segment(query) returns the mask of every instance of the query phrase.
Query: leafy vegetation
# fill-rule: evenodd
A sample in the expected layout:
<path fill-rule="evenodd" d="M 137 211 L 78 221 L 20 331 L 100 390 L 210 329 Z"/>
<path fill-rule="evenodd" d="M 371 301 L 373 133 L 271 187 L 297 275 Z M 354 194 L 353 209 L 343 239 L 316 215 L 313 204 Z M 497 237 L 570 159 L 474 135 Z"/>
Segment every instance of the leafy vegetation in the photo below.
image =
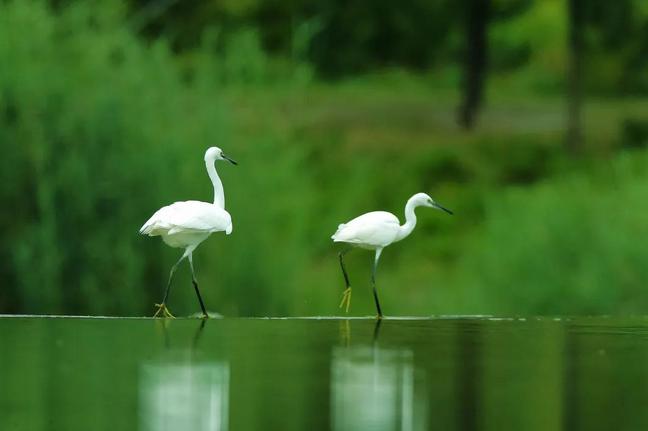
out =
<path fill-rule="evenodd" d="M 563 154 L 564 104 L 560 96 L 564 61 L 561 28 L 542 37 L 533 31 L 563 14 L 557 2 L 539 2 L 498 17 L 491 32 L 498 45 L 488 99 L 479 128 L 467 134 L 455 125 L 458 75 L 450 59 L 456 50 L 456 27 L 418 74 L 398 68 L 374 69 L 382 62 L 371 56 L 372 73 L 331 82 L 320 79 L 328 73 L 310 50 L 332 24 L 311 17 L 296 23 L 289 39 L 290 56 L 269 48 L 270 29 L 251 20 L 244 25 L 198 26 L 200 32 L 190 41 L 156 31 L 143 17 L 113 3 L 65 5 L 55 9 L 40 1 L 0 2 L 0 62 L 9 66 L 0 69 L 0 200 L 6 210 L 0 213 L 0 312 L 142 314 L 161 297 L 169 269 L 180 253 L 136 233 L 141 224 L 160 206 L 182 199 L 211 200 L 211 190 L 201 159 L 206 146 L 219 145 L 240 162 L 238 167 L 219 165 L 235 227 L 232 236 L 215 235 L 196 251 L 196 268 L 208 308 L 230 315 L 335 314 L 342 286 L 335 250 L 329 239 L 338 223 L 379 207 L 400 215 L 407 197 L 424 190 L 457 213 L 454 218 L 422 209 L 415 235 L 385 251 L 379 284 L 387 314 L 474 313 L 623 313 L 644 311 L 648 296 L 641 286 L 645 279 L 640 238 L 645 229 L 641 220 L 645 185 L 647 102 L 639 97 L 591 99 L 585 105 L 585 138 L 589 151 L 578 161 Z M 353 314 L 373 312 L 368 284 L 370 256 L 360 251 L 348 255 L 354 294 Z M 178 272 L 170 303 L 174 313 L 189 314 L 196 306 L 186 267 Z M 612 80 L 596 79 L 609 95 L 621 91 Z M 633 51 L 625 54 L 619 68 L 631 61 Z M 625 75 L 646 70 L 640 62 Z M 333 75 L 340 75 L 348 66 L 338 65 Z M 621 147 L 635 150 L 617 156 Z M 165 14 L 153 23 L 172 19 Z M 354 57 L 342 52 L 339 61 Z"/>
<path fill-rule="evenodd" d="M 635 154 L 624 154 L 602 173 L 586 175 L 578 174 L 528 188 L 515 187 L 487 203 L 484 231 L 466 256 L 460 272 L 469 278 L 473 294 L 483 298 L 485 308 L 494 313 L 591 314 L 642 314 L 648 305 L 648 298 L 643 291 L 643 282 L 648 276 L 645 263 L 648 253 L 641 240 L 648 232 L 644 217 L 648 187 L 648 160 L 645 153 Z"/>

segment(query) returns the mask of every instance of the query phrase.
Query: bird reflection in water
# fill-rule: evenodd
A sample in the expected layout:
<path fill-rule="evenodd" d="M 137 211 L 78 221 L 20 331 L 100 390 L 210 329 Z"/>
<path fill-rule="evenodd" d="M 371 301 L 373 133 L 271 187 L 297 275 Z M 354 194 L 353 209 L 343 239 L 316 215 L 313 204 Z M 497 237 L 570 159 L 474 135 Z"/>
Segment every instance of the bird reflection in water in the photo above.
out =
<path fill-rule="evenodd" d="M 381 347 L 378 342 L 381 321 L 377 320 L 375 328 L 373 344 L 340 346 L 333 349 L 331 367 L 331 415 L 332 429 L 337 431 L 366 429 L 377 430 L 399 430 L 410 431 L 427 429 L 425 384 L 422 372 L 414 368 L 413 353 L 411 349 L 400 347 Z"/>
<path fill-rule="evenodd" d="M 196 357 L 196 348 L 206 321 L 202 321 L 192 341 L 191 348 L 187 350 L 175 350 L 169 347 L 167 334 L 165 328 L 165 344 L 169 348 L 162 357 L 142 364 L 139 371 L 140 389 L 140 429 L 147 431 L 171 430 L 214 431 L 228 430 L 229 390 L 229 363 L 225 361 L 203 361 Z"/>

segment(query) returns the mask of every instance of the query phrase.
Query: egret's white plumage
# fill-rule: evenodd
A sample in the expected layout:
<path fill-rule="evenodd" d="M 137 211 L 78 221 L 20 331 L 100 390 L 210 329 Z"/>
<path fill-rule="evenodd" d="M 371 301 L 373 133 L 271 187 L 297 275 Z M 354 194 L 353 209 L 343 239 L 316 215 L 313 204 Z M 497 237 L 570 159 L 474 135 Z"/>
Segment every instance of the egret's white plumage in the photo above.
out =
<path fill-rule="evenodd" d="M 163 241 L 173 247 L 185 248 L 194 244 L 197 246 L 202 240 L 196 243 L 196 239 L 202 235 L 206 239 L 211 233 L 223 231 L 229 235 L 232 231 L 231 216 L 227 211 L 213 204 L 191 200 L 193 201 L 176 202 L 160 209 L 142 226 L 140 233 L 152 236 L 162 236 Z"/>
<path fill-rule="evenodd" d="M 221 149 L 216 147 L 211 147 L 206 151 L 204 159 L 206 164 L 206 168 L 214 189 L 214 202 L 210 203 L 192 200 L 188 201 L 177 202 L 161 208 L 153 214 L 141 228 L 139 233 L 151 236 L 160 236 L 168 246 L 186 249 L 176 264 L 172 267 L 166 292 L 162 303 L 158 305 L 158 311 L 170 316 L 165 304 L 168 296 L 173 275 L 178 265 L 184 258 L 188 258 L 192 273 L 192 280 L 204 315 L 206 316 L 206 311 L 199 292 L 193 269 L 192 254 L 196 247 L 213 233 L 224 231 L 228 236 L 232 231 L 232 222 L 230 214 L 223 208 L 225 203 L 223 186 L 216 172 L 214 164 L 216 160 L 227 160 L 234 164 L 238 164 L 226 156 Z"/>
<path fill-rule="evenodd" d="M 374 250 L 381 247 L 385 247 L 395 241 L 398 235 L 400 224 L 398 218 L 394 215 L 388 212 L 382 211 L 374 211 L 362 215 L 355 218 L 347 223 L 338 225 L 338 229 L 332 238 L 335 242 L 345 242 L 362 248 Z"/>
<path fill-rule="evenodd" d="M 431 197 L 424 193 L 417 193 L 408 200 L 405 209 L 405 222 L 402 226 L 394 214 L 383 211 L 370 212 L 357 217 L 346 223 L 339 225 L 337 230 L 332 236 L 333 241 L 346 243 L 352 246 L 376 251 L 372 273 L 372 281 L 374 297 L 379 317 L 382 315 L 375 286 L 375 273 L 378 261 L 382 252 L 383 248 L 406 237 L 413 231 L 417 220 L 415 212 L 415 208 L 419 206 L 425 206 L 439 209 L 451 214 L 453 213 L 435 202 Z M 343 262 L 343 256 L 348 250 L 340 252 L 339 258 L 341 266 L 347 287 L 343 296 L 341 307 L 346 304 L 347 311 L 350 304 L 351 289 L 348 277 Z"/>

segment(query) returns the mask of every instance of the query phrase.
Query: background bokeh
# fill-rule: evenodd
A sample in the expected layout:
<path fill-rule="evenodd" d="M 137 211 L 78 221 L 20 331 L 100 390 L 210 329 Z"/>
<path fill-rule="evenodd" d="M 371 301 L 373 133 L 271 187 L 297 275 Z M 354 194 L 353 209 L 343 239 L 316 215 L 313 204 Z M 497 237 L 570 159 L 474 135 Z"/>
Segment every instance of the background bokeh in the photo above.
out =
<path fill-rule="evenodd" d="M 454 217 L 422 208 L 414 235 L 384 251 L 377 280 L 385 314 L 639 314 L 648 311 L 648 153 L 648 3 L 642 0 L 522 0 L 352 1 L 275 0 L 82 2 L 12 0 L 0 2 L 0 313 L 150 314 L 162 296 L 169 269 L 182 252 L 136 232 L 157 208 L 180 199 L 212 200 L 212 190 L 202 160 L 206 147 L 220 145 L 240 165 L 217 164 L 234 224 L 232 236 L 214 235 L 195 251 L 196 270 L 208 308 L 228 316 L 337 314 L 343 282 L 331 236 L 338 224 L 369 210 L 384 209 L 401 216 L 407 197 L 424 190 L 456 213 Z M 354 293 L 352 314 L 374 313 L 369 284 L 371 253 L 356 250 L 347 256 Z M 198 310 L 187 266 L 180 267 L 170 301 L 170 309 L 181 316 Z"/>

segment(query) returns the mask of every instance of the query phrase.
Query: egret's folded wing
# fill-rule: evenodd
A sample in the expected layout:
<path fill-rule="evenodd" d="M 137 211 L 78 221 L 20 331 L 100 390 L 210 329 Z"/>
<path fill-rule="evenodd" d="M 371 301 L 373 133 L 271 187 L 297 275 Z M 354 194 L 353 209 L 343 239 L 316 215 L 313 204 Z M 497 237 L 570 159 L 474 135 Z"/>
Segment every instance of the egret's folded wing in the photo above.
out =
<path fill-rule="evenodd" d="M 346 223 L 339 226 L 337 231 L 331 238 L 336 242 L 344 242 L 360 244 L 379 245 L 387 244 L 393 240 L 399 227 L 399 221 L 393 214 L 381 211 L 377 211 L 364 214 Z"/>
<path fill-rule="evenodd" d="M 171 235 L 175 233 L 191 231 L 204 232 L 231 231 L 232 227 L 231 218 L 228 212 L 223 209 L 209 203 L 197 201 L 186 201 L 175 203 L 160 209 L 145 223 L 140 232 L 144 234 L 154 235 L 167 234 Z"/>

